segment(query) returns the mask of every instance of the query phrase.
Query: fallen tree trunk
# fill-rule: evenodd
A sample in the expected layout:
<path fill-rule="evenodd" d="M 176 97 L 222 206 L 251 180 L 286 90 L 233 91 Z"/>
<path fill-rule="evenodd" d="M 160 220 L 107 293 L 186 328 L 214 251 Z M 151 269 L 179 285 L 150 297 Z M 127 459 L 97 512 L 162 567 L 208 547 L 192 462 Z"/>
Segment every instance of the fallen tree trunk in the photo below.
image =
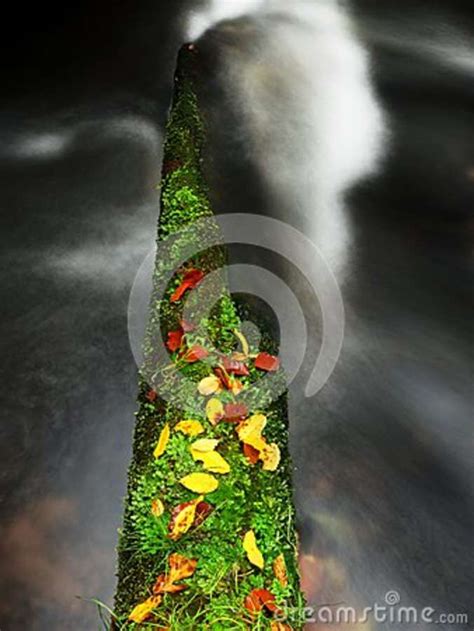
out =
<path fill-rule="evenodd" d="M 194 222 L 214 217 L 202 171 L 202 149 L 207 135 L 198 102 L 199 54 L 194 46 L 185 46 L 180 53 L 175 81 L 175 94 L 167 129 L 161 189 L 161 210 L 158 233 L 160 245 L 176 232 L 190 227 L 168 252 L 192 252 L 191 258 L 177 268 L 173 260 L 158 253 L 140 389 L 139 402 L 123 529 L 120 537 L 118 579 L 113 624 L 115 629 L 160 628 L 174 631 L 260 629 L 301 629 L 297 614 L 304 606 L 299 586 L 296 539 L 287 430 L 287 411 L 285 394 L 273 400 L 261 378 L 268 372 L 278 374 L 275 344 L 268 332 L 263 335 L 258 349 L 249 344 L 239 328 L 245 305 L 238 306 L 218 280 L 207 287 L 213 298 L 213 309 L 202 317 L 203 282 L 213 270 L 225 268 L 226 254 L 222 244 L 200 251 L 201 236 Z M 157 350 L 163 337 L 169 353 L 165 361 Z M 251 388 L 258 390 L 258 397 L 244 397 Z M 163 278 L 171 278 L 162 292 Z"/>

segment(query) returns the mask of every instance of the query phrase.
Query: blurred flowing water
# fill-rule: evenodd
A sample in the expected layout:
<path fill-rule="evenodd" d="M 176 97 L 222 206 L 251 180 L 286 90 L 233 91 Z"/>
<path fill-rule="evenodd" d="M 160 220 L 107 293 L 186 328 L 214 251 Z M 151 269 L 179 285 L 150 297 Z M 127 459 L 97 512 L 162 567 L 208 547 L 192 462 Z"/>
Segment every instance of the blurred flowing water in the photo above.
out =
<path fill-rule="evenodd" d="M 305 374 L 292 386 L 291 439 L 301 537 L 303 580 L 310 605 L 344 602 L 360 608 L 382 601 L 389 590 L 399 591 L 403 604 L 471 614 L 471 625 L 444 625 L 442 629 L 472 629 L 473 523 L 472 261 L 474 178 L 473 12 L 458 4 L 407 2 L 403 9 L 392 0 L 377 8 L 368 0 L 353 2 L 348 30 L 321 20 L 314 36 L 287 12 L 261 15 L 263 2 L 221 4 L 218 12 L 196 13 L 192 25 L 196 37 L 220 18 L 236 18 L 203 35 L 198 48 L 209 71 L 204 100 L 210 123 L 209 176 L 217 209 L 227 212 L 258 212 L 283 218 L 311 235 L 321 248 L 338 278 L 346 309 L 346 336 L 340 360 L 329 382 L 313 400 L 303 398 Z M 110 21 L 110 12 L 89 7 L 58 20 L 49 12 L 47 33 L 28 43 L 30 52 L 43 51 L 27 64 L 18 42 L 12 58 L 0 120 L 3 142 L 0 150 L 1 214 L 2 393 L 0 627 L 4 630 L 88 631 L 99 627 L 94 607 L 83 600 L 93 596 L 110 603 L 114 588 L 115 547 L 131 450 L 137 371 L 128 345 L 126 311 L 132 281 L 155 236 L 162 129 L 170 94 L 174 55 L 190 23 L 184 19 L 191 3 L 125 4 Z M 234 255 L 279 269 L 306 308 L 314 343 L 306 360 L 313 361 L 320 335 L 319 311 L 302 277 L 268 253 L 236 251 Z M 354 71 L 369 97 L 370 118 L 351 88 Z M 335 64 L 328 60 L 350 42 L 355 48 Z M 362 628 L 398 628 L 396 624 L 373 623 Z M 261 13 L 242 18 L 248 8 Z M 336 185 L 329 179 L 341 168 Z"/>

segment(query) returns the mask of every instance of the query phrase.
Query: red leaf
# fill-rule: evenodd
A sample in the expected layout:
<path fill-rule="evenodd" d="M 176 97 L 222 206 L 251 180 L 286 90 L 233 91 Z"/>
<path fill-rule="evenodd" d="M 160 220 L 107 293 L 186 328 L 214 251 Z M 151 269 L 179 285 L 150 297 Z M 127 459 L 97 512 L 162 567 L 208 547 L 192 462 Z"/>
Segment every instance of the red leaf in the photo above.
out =
<path fill-rule="evenodd" d="M 207 357 L 209 354 L 208 350 L 201 346 L 195 345 L 188 350 L 183 357 L 184 361 L 188 363 L 194 363 L 203 359 Z"/>
<path fill-rule="evenodd" d="M 260 353 L 255 360 L 255 367 L 262 370 L 269 372 L 273 372 L 277 371 L 280 365 L 280 361 L 279 358 L 274 356 L 267 353 Z"/>
<path fill-rule="evenodd" d="M 191 269 L 184 276 L 182 281 L 169 300 L 173 303 L 179 301 L 187 290 L 196 287 L 201 281 L 205 275 L 201 270 Z"/>
<path fill-rule="evenodd" d="M 229 376 L 225 369 L 221 368 L 222 367 L 218 367 L 214 369 L 215 374 L 217 375 L 226 389 L 231 390 L 232 388 L 232 381 Z"/>
<path fill-rule="evenodd" d="M 196 515 L 195 520 L 193 525 L 198 526 L 203 523 L 208 516 L 212 513 L 214 507 L 205 501 L 202 501 L 197 504 L 196 511 Z"/>
<path fill-rule="evenodd" d="M 236 360 L 226 357 L 224 357 L 222 361 L 223 368 L 225 369 L 227 373 L 231 373 L 235 375 L 242 376 L 247 376 L 250 374 L 248 369 L 244 362 Z"/>
<path fill-rule="evenodd" d="M 249 461 L 251 464 L 255 464 L 259 461 L 260 452 L 256 449 L 250 445 L 249 445 L 245 443 L 243 445 L 243 452 L 245 456 Z"/>
<path fill-rule="evenodd" d="M 235 404 L 229 403 L 224 405 L 224 419 L 229 422 L 238 422 L 247 418 L 248 414 L 248 407 L 244 404 Z"/>
<path fill-rule="evenodd" d="M 170 351 L 173 352 L 177 350 L 181 347 L 182 342 L 184 333 L 182 329 L 171 331 L 168 333 L 167 346 Z"/>
<path fill-rule="evenodd" d="M 155 390 L 151 389 L 149 389 L 145 396 L 148 401 L 150 402 L 154 402 L 157 398 L 158 395 L 157 394 Z"/>

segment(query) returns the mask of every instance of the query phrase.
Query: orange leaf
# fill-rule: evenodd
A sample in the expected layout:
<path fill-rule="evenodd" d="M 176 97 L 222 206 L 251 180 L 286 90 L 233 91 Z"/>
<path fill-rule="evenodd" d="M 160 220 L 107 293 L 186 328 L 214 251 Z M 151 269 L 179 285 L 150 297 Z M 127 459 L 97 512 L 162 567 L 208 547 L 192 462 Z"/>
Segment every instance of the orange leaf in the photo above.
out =
<path fill-rule="evenodd" d="M 274 356 L 267 353 L 259 353 L 255 360 L 255 367 L 262 370 L 269 372 L 273 372 L 277 371 L 280 365 L 280 361 L 279 358 Z"/>
<path fill-rule="evenodd" d="M 179 581 L 190 577 L 194 574 L 197 564 L 197 560 L 189 559 L 179 554 L 175 553 L 170 555 L 169 560 L 170 570 L 168 574 L 163 574 L 159 575 L 153 588 L 153 594 L 176 593 L 186 590 L 188 585 L 182 584 L 175 584 Z"/>
<path fill-rule="evenodd" d="M 169 578 L 170 582 L 176 582 L 183 579 L 191 577 L 195 572 L 197 565 L 197 560 L 193 559 L 189 559 L 177 553 L 175 553 L 170 555 L 169 560 L 170 569 Z"/>
<path fill-rule="evenodd" d="M 282 587 L 285 588 L 288 586 L 288 577 L 284 555 L 280 554 L 273 562 L 273 569 L 275 576 Z"/>
<path fill-rule="evenodd" d="M 144 602 L 136 606 L 130 614 L 128 620 L 135 623 L 140 624 L 147 620 L 151 616 L 154 609 L 161 603 L 162 598 L 160 595 L 156 595 L 149 598 Z"/>
<path fill-rule="evenodd" d="M 291 627 L 285 623 L 284 623 L 277 621 L 271 621 L 270 626 L 270 630 L 273 631 L 292 631 Z"/>
<path fill-rule="evenodd" d="M 195 287 L 201 282 L 204 277 L 204 274 L 201 270 L 191 269 L 184 275 L 183 279 L 178 287 L 171 296 L 170 301 L 173 303 L 179 301 L 187 290 Z"/>
<path fill-rule="evenodd" d="M 253 465 L 257 463 L 259 459 L 260 453 L 259 451 L 250 445 L 249 445 L 245 443 L 243 445 L 243 452 L 248 461 Z"/>
<path fill-rule="evenodd" d="M 259 612 L 265 607 L 270 613 L 282 613 L 281 609 L 276 604 L 275 596 L 268 590 L 263 588 L 259 589 L 258 588 L 253 590 L 246 598 L 244 604 L 247 610 L 254 614 Z"/>

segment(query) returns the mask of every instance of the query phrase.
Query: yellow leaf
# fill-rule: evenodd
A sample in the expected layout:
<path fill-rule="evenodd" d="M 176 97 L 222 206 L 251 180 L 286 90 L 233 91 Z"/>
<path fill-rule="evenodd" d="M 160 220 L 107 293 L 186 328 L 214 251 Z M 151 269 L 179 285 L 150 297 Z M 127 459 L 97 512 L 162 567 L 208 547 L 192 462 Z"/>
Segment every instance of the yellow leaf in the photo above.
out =
<path fill-rule="evenodd" d="M 242 347 L 242 353 L 245 359 L 248 357 L 250 351 L 248 342 L 247 341 L 245 337 L 239 330 L 235 329 L 233 332 L 240 342 Z"/>
<path fill-rule="evenodd" d="M 230 472 L 230 467 L 228 463 L 219 453 L 215 451 L 205 452 L 194 452 L 193 450 L 192 454 L 195 460 L 202 461 L 204 468 L 209 471 L 213 473 L 226 474 Z"/>
<path fill-rule="evenodd" d="M 236 396 L 240 394 L 244 388 L 244 386 L 240 380 L 233 378 L 232 383 L 231 390 L 234 396 Z"/>
<path fill-rule="evenodd" d="M 136 606 L 133 610 L 129 616 L 129 621 L 134 622 L 140 624 L 148 619 L 151 615 L 153 610 L 161 603 L 162 598 L 160 595 L 156 595 L 149 598 L 144 602 Z"/>
<path fill-rule="evenodd" d="M 163 454 L 166 448 L 168 441 L 170 437 L 170 428 L 168 424 L 166 424 L 161 433 L 156 447 L 154 451 L 154 457 L 157 459 Z"/>
<path fill-rule="evenodd" d="M 198 385 L 198 390 L 201 395 L 208 396 L 220 391 L 222 389 L 222 385 L 220 380 L 217 376 L 213 375 L 201 380 Z"/>
<path fill-rule="evenodd" d="M 151 513 L 157 518 L 161 516 L 164 512 L 165 508 L 163 502 L 159 499 L 158 498 L 152 501 Z"/>
<path fill-rule="evenodd" d="M 238 429 L 239 439 L 243 442 L 249 444 L 247 439 L 252 436 L 260 436 L 262 432 L 266 425 L 267 421 L 265 415 L 261 414 L 257 414 L 252 416 L 241 424 Z"/>
<path fill-rule="evenodd" d="M 260 458 L 263 463 L 263 470 L 270 471 L 275 471 L 278 467 L 281 459 L 281 455 L 280 450 L 277 444 L 273 443 L 266 446 L 260 453 Z"/>
<path fill-rule="evenodd" d="M 174 509 L 172 515 L 172 519 L 170 523 L 170 538 L 173 540 L 177 540 L 190 529 L 194 522 L 196 514 L 197 506 L 205 498 L 201 495 L 195 500 L 181 504 Z"/>
<path fill-rule="evenodd" d="M 284 555 L 280 554 L 273 562 L 273 569 L 275 576 L 282 587 L 285 588 L 288 586 L 288 577 Z"/>
<path fill-rule="evenodd" d="M 219 483 L 213 476 L 205 473 L 193 473 L 186 476 L 180 480 L 180 483 L 188 489 L 199 494 L 205 494 L 214 492 L 218 487 Z"/>
<path fill-rule="evenodd" d="M 220 440 L 214 439 L 199 439 L 193 443 L 190 447 L 191 452 L 210 452 L 215 450 Z"/>
<path fill-rule="evenodd" d="M 264 569 L 264 560 L 262 555 L 259 549 L 258 550 L 255 534 L 253 530 L 249 530 L 245 535 L 243 541 L 243 547 L 247 554 L 248 560 L 254 565 L 260 569 Z"/>
<path fill-rule="evenodd" d="M 266 417 L 261 414 L 256 414 L 245 421 L 238 427 L 237 432 L 240 440 L 246 444 L 261 452 L 268 446 L 265 440 L 261 435 L 262 432 L 266 425 L 267 421 Z"/>
<path fill-rule="evenodd" d="M 224 416 L 224 407 L 221 401 L 216 398 L 212 398 L 207 402 L 206 409 L 206 415 L 208 419 L 212 425 L 216 425 Z"/>
<path fill-rule="evenodd" d="M 175 431 L 179 431 L 186 435 L 194 437 L 204 432 L 204 428 L 200 422 L 196 420 L 183 420 L 178 423 L 174 428 Z"/>
<path fill-rule="evenodd" d="M 285 623 L 284 623 L 277 621 L 271 621 L 270 626 L 271 631 L 292 631 L 291 627 Z"/>

